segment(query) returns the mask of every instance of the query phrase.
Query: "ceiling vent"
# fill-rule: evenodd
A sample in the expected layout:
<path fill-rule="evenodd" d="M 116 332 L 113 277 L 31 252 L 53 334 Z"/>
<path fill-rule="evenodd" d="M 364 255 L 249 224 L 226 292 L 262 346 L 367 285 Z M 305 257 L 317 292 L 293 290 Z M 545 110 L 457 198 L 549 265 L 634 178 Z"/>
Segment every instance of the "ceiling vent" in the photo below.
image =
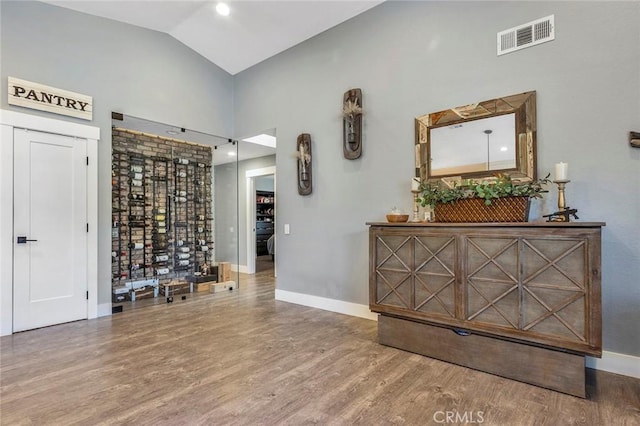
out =
<path fill-rule="evenodd" d="M 555 35 L 554 14 L 507 30 L 502 31 L 497 34 L 497 54 L 498 56 L 526 48 L 546 42 L 551 41 L 555 39 Z"/>

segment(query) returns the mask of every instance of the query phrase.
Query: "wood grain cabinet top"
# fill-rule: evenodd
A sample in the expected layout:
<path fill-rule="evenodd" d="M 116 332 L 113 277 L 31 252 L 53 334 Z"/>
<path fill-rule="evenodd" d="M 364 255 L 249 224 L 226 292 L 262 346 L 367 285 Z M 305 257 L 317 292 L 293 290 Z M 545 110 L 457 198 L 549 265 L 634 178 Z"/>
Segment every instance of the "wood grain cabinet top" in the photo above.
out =
<path fill-rule="evenodd" d="M 590 223 L 445 224 L 402 224 L 370 223 L 370 309 L 375 312 L 453 328 L 472 333 L 599 357 L 602 352 L 601 321 L 601 228 L 605 223 Z"/>

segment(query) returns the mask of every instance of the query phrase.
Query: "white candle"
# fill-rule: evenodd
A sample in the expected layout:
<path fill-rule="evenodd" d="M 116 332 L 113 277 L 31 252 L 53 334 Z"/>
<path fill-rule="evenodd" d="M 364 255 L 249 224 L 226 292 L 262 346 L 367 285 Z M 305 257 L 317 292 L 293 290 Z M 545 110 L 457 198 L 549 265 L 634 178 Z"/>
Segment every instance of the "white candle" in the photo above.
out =
<path fill-rule="evenodd" d="M 558 181 L 568 180 L 568 163 L 561 162 L 556 164 L 555 165 L 555 180 Z"/>
<path fill-rule="evenodd" d="M 412 181 L 411 190 L 414 191 L 419 191 L 419 189 L 420 183 L 419 178 L 413 178 Z"/>

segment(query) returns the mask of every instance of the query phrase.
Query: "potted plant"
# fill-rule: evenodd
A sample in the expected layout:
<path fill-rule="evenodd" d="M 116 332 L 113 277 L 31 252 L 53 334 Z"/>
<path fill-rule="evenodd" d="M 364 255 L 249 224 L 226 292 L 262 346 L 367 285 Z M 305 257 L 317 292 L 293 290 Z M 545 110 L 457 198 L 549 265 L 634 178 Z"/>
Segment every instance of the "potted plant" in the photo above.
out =
<path fill-rule="evenodd" d="M 481 181 L 469 180 L 463 185 L 454 184 L 451 188 L 439 182 L 426 182 L 421 184 L 418 200 L 423 207 L 430 206 L 434 210 L 436 222 L 526 222 L 528 218 L 530 199 L 542 197 L 542 193 L 547 192 L 543 187 L 550 182 L 549 175 L 542 179 L 530 181 L 517 181 L 505 174 L 497 174 L 493 180 L 485 180 Z"/>

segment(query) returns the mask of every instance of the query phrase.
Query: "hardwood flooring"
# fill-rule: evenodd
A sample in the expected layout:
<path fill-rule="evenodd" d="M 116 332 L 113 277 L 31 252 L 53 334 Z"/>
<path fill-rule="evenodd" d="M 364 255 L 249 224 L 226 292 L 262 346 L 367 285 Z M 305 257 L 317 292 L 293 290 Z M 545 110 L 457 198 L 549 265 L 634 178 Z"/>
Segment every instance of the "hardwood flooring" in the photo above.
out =
<path fill-rule="evenodd" d="M 65 324 L 1 337 L 0 393 L 1 425 L 89 425 L 116 424 L 139 425 L 353 425 L 428 425 L 451 424 L 520 425 L 640 425 L 640 380 L 589 369 L 589 399 L 584 400 L 376 344 L 376 322 L 275 301 L 273 279 L 265 273 L 241 277 L 240 290 L 191 298 L 171 304 L 157 304 L 93 320 Z"/>

